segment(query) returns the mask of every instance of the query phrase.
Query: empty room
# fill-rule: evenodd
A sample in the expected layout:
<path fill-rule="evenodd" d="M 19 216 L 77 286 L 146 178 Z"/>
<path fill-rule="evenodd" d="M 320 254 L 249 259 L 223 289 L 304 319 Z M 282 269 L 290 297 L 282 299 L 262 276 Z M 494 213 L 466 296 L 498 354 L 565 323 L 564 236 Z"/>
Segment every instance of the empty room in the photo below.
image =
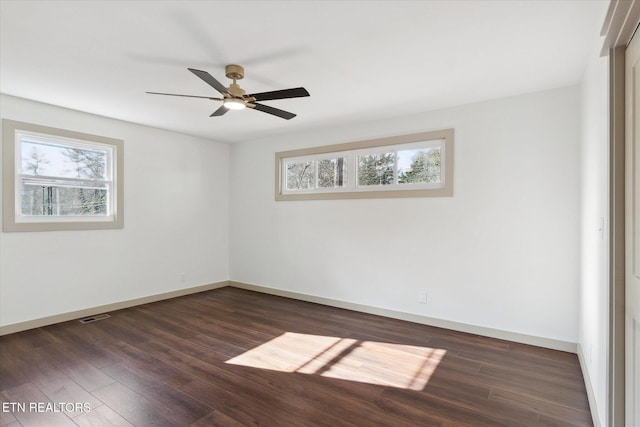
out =
<path fill-rule="evenodd" d="M 640 426 L 640 106 L 639 0 L 460 1 L 0 1 L 0 117 L 2 121 L 0 283 L 0 426 Z"/>

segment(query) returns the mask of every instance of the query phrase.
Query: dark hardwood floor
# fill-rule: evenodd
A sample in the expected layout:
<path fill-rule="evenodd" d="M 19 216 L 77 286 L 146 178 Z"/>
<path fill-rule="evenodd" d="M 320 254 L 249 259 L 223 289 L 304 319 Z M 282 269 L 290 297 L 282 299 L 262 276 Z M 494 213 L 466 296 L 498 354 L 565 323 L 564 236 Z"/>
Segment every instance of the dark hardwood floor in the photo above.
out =
<path fill-rule="evenodd" d="M 243 426 L 587 426 L 592 425 L 585 389 L 577 357 L 572 354 L 483 337 L 227 287 L 216 290 L 114 312 L 110 318 L 87 324 L 74 321 L 0 337 L 1 426 L 99 426 L 118 425 L 155 426 Z"/>

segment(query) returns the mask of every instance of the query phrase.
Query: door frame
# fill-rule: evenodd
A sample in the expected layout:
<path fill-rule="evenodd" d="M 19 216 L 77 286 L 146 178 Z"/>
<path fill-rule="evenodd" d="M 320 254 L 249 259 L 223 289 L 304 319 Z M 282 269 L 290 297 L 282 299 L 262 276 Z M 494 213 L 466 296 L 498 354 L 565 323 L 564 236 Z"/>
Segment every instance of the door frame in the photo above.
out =
<path fill-rule="evenodd" d="M 610 221 L 609 230 L 610 236 L 609 259 L 609 347 L 608 370 L 608 426 L 623 426 L 625 414 L 625 95 L 625 45 L 610 49 L 609 58 L 610 69 L 609 80 L 610 85 L 609 100 L 610 115 L 609 122 L 609 209 Z"/>
<path fill-rule="evenodd" d="M 625 422 L 625 155 L 625 54 L 626 48 L 640 24 L 640 0 L 611 0 L 601 34 L 605 37 L 601 55 L 609 55 L 609 211 L 610 218 L 609 225 L 610 240 L 609 249 L 609 326 L 608 377 L 608 394 L 607 421 L 609 426 L 622 426 Z"/>

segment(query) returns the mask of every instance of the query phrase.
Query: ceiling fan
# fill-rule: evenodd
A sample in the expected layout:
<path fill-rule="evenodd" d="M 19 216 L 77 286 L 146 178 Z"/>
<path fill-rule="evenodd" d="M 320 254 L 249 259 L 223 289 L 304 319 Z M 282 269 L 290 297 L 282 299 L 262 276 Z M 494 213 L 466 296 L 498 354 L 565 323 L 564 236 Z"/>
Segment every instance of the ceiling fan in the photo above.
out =
<path fill-rule="evenodd" d="M 223 98 L 154 92 L 145 92 L 150 94 L 176 96 L 196 98 L 203 98 L 223 102 L 222 106 L 212 113 L 210 117 L 225 115 L 229 110 L 240 110 L 246 107 L 270 114 L 289 120 L 296 116 L 295 114 L 269 106 L 261 104 L 255 101 L 263 101 L 311 96 L 304 87 L 249 94 L 237 84 L 237 80 L 244 79 L 244 68 L 238 65 L 230 64 L 225 67 L 225 76 L 233 80 L 228 89 L 206 71 L 189 68 L 187 69 L 222 94 Z"/>

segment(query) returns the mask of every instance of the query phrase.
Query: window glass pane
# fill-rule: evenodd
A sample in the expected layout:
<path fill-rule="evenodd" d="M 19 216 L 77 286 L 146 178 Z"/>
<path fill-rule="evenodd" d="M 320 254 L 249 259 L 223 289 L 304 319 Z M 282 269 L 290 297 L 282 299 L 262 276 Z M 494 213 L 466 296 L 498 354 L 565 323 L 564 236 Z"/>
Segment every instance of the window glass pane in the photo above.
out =
<path fill-rule="evenodd" d="M 22 174 L 37 176 L 49 176 L 90 179 L 106 179 L 107 163 L 107 150 L 80 148 L 58 144 L 49 144 L 22 139 L 21 144 L 22 159 L 21 164 Z"/>
<path fill-rule="evenodd" d="M 394 165 L 395 155 L 392 151 L 385 153 L 380 153 L 357 156 L 358 174 L 358 186 L 377 185 L 386 185 L 393 184 L 394 176 Z"/>
<path fill-rule="evenodd" d="M 108 214 L 107 204 L 108 200 L 108 187 L 105 185 L 101 187 L 96 187 L 61 185 L 50 185 L 27 182 L 22 185 L 21 199 L 22 203 L 22 215 L 29 216 L 39 215 L 54 216 L 104 216 Z"/>
<path fill-rule="evenodd" d="M 319 160 L 317 164 L 318 166 L 318 188 L 329 188 L 342 187 L 346 186 L 347 181 L 347 177 L 346 173 L 347 169 L 347 159 L 342 157 L 339 158 Z"/>
<path fill-rule="evenodd" d="M 15 154 L 2 157 L 4 176 L 7 184 L 3 196 L 5 215 L 2 232 L 107 229 L 122 228 L 124 216 L 124 177 L 122 165 L 124 158 L 123 141 L 101 136 L 2 119 L 3 131 L 3 151 Z"/>
<path fill-rule="evenodd" d="M 398 184 L 417 183 L 441 183 L 441 154 L 440 147 L 427 148 L 398 151 Z"/>
<path fill-rule="evenodd" d="M 296 190 L 311 189 L 315 188 L 315 161 L 308 161 L 306 162 L 292 162 L 286 164 L 286 186 L 287 190 Z"/>

